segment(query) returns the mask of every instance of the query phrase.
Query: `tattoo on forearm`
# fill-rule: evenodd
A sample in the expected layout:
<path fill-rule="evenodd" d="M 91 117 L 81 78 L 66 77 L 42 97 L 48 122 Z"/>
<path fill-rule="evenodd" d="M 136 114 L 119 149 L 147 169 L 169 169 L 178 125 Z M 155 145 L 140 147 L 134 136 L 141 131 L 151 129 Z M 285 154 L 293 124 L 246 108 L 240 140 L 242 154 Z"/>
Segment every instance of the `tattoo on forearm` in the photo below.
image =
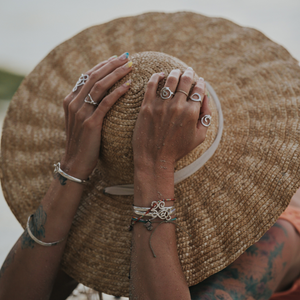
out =
<path fill-rule="evenodd" d="M 46 222 L 47 218 L 47 215 L 43 209 L 43 205 L 40 205 L 30 222 L 30 229 L 33 234 L 36 238 L 40 239 L 45 237 L 45 230 L 44 226 Z M 28 233 L 26 229 L 21 237 L 21 245 L 22 249 L 30 248 L 34 248 L 35 243 L 31 238 Z"/>
<path fill-rule="evenodd" d="M 61 185 L 66 185 L 67 178 L 63 177 L 62 175 L 58 173 L 54 173 L 53 178 L 54 176 L 54 179 L 58 178 L 60 182 Z"/>
<path fill-rule="evenodd" d="M 268 233 L 266 233 L 261 240 L 264 243 L 274 243 L 274 246 L 271 251 L 267 251 L 259 245 L 253 245 L 247 249 L 242 258 L 223 270 L 211 276 L 202 282 L 194 286 L 190 287 L 191 297 L 192 300 L 198 300 L 202 299 L 213 300 L 243 300 L 250 299 L 262 300 L 269 299 L 273 292 L 273 291 L 269 284 L 274 280 L 274 273 L 275 259 L 281 257 L 284 245 L 284 242 L 280 243 L 274 242 L 274 238 Z M 250 271 L 250 262 L 257 259 L 260 262 L 265 260 L 266 268 L 258 268 L 257 271 Z M 285 266 L 283 262 L 283 269 Z"/>
<path fill-rule="evenodd" d="M 0 278 L 1 278 L 5 271 L 14 260 L 16 251 L 17 249 L 17 243 L 16 243 L 11 250 L 7 256 L 0 270 Z"/>

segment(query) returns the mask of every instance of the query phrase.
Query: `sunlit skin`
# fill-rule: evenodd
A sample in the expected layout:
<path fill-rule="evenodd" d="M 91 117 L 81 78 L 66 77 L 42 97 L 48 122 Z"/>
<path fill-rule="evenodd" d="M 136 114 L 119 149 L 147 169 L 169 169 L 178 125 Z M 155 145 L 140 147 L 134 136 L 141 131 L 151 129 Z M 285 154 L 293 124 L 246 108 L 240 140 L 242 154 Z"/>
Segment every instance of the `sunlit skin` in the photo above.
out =
<path fill-rule="evenodd" d="M 154 259 L 148 245 L 150 232 L 146 231 L 142 224 L 136 224 L 133 232 L 131 266 L 131 299 L 165 299 L 217 299 L 221 300 L 232 299 L 269 299 L 274 292 L 287 289 L 299 275 L 300 265 L 300 237 L 292 224 L 284 220 L 278 220 L 274 226 L 257 242 L 228 267 L 195 286 L 188 288 L 178 258 L 174 224 L 164 224 L 157 229 L 152 242 L 153 248 L 160 248 L 160 255 Z M 207 128 L 201 125 L 200 118 L 205 115 L 210 115 L 209 101 L 205 94 L 205 82 L 199 79 L 193 88 L 193 93 L 199 93 L 203 99 L 203 103 L 187 101 L 185 93 L 176 93 L 172 100 L 162 101 L 157 95 L 158 84 L 166 76 L 161 73 L 151 75 L 134 132 L 133 145 L 135 170 L 134 179 L 135 192 L 134 197 L 134 204 L 140 206 L 149 206 L 152 200 L 157 197 L 158 190 L 166 198 L 174 198 L 174 163 L 204 141 Z M 107 96 L 107 90 L 123 77 L 131 71 L 131 64 L 126 53 L 121 57 L 113 57 L 89 70 L 90 80 L 75 92 L 68 95 L 64 101 L 66 133 L 66 149 L 61 161 L 61 166 L 64 171 L 77 178 L 86 179 L 91 174 L 97 163 L 101 139 L 102 122 L 106 114 L 116 101 L 130 89 L 130 82 L 124 84 Z M 43 247 L 33 242 L 26 229 L 8 255 L 0 271 L 0 300 L 13 299 L 42 299 L 61 300 L 66 298 L 76 286 L 76 281 L 62 272 L 59 267 L 66 240 L 53 247 Z M 30 228 L 36 237 L 46 242 L 59 240 L 68 235 L 83 192 L 83 186 L 56 176 L 31 221 Z M 188 92 L 192 87 L 194 72 L 192 68 L 187 68 L 183 73 L 179 70 L 172 70 L 166 80 L 166 85 L 172 90 L 180 89 Z M 94 100 L 101 103 L 97 108 L 82 101 L 88 93 L 92 94 Z M 297 193 L 290 202 L 300 207 Z M 173 143 L 178 139 L 182 143 Z M 165 168 L 160 168 L 163 161 Z"/>

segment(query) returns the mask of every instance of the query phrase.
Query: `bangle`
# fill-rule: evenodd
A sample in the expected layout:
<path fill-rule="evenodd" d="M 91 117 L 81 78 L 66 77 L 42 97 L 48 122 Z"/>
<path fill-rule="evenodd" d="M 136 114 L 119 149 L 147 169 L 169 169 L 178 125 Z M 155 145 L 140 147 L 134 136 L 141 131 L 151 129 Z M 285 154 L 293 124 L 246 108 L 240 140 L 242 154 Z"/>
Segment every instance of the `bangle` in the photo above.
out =
<path fill-rule="evenodd" d="M 60 166 L 60 162 L 56 163 L 58 164 L 54 164 L 55 170 L 54 168 L 54 173 L 57 174 L 57 173 L 64 177 L 65 178 L 70 180 L 74 182 L 81 183 L 86 183 L 88 179 L 86 180 L 82 180 L 74 177 L 70 175 L 69 175 L 63 171 L 61 170 Z"/>
<path fill-rule="evenodd" d="M 43 242 L 37 239 L 32 233 L 30 229 L 30 226 L 29 225 L 31 217 L 35 216 L 33 214 L 29 216 L 27 223 L 27 231 L 29 235 L 32 239 L 34 241 L 38 244 L 39 244 L 43 246 L 52 246 L 56 245 L 64 240 L 66 239 L 64 238 L 56 242 L 48 243 Z"/>

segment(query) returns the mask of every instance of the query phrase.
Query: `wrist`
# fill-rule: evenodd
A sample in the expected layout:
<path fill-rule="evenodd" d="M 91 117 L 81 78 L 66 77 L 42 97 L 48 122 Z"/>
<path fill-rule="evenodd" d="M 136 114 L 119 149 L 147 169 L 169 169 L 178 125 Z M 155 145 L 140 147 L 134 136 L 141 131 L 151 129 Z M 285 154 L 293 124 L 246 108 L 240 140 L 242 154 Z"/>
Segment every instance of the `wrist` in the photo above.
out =
<path fill-rule="evenodd" d="M 174 198 L 174 167 L 168 167 L 165 169 L 161 168 L 161 165 L 152 165 L 152 167 L 145 167 L 143 168 L 139 167 L 135 167 L 134 176 L 134 204 L 140 206 L 150 206 L 151 202 L 159 200 L 159 199 Z"/>

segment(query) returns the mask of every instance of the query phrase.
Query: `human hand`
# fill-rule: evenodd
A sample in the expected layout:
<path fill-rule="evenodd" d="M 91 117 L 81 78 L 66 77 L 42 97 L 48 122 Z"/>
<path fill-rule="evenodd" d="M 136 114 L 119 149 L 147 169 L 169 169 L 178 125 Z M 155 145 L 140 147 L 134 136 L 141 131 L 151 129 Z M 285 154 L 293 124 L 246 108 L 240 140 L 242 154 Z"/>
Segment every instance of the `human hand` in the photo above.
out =
<path fill-rule="evenodd" d="M 128 53 L 125 53 L 119 57 L 114 56 L 105 61 L 100 63 L 86 73 L 89 77 L 85 84 L 78 87 L 76 91 L 69 94 L 65 99 L 63 104 L 65 113 L 66 139 L 66 150 L 61 162 L 62 170 L 73 176 L 82 179 L 86 179 L 92 172 L 96 166 L 99 155 L 103 120 L 106 114 L 117 100 L 129 90 L 131 81 L 128 81 L 108 95 L 106 95 L 108 90 L 119 80 L 131 71 L 132 62 L 128 60 Z M 99 106 L 84 102 L 85 99 L 90 100 L 88 93 L 91 97 Z"/>
<path fill-rule="evenodd" d="M 194 74 L 193 68 L 189 68 L 181 75 L 181 70 L 172 70 L 169 75 L 166 81 L 165 87 L 169 87 L 171 91 L 175 93 L 174 97 L 166 100 L 164 100 L 156 94 L 159 81 L 164 78 L 164 74 L 153 74 L 148 83 L 145 95 L 135 127 L 133 138 L 134 163 L 136 168 L 141 167 L 160 164 L 164 162 L 163 166 L 170 166 L 174 167 L 175 162 L 186 155 L 197 146 L 203 142 L 206 135 L 207 127 L 203 126 L 200 119 L 205 115 L 210 115 L 211 112 L 209 108 L 208 99 L 205 93 L 205 81 L 200 77 L 190 94 L 197 93 L 201 95 L 202 103 L 192 101 L 183 93 L 177 91 L 180 90 L 189 93 L 192 86 Z"/>

